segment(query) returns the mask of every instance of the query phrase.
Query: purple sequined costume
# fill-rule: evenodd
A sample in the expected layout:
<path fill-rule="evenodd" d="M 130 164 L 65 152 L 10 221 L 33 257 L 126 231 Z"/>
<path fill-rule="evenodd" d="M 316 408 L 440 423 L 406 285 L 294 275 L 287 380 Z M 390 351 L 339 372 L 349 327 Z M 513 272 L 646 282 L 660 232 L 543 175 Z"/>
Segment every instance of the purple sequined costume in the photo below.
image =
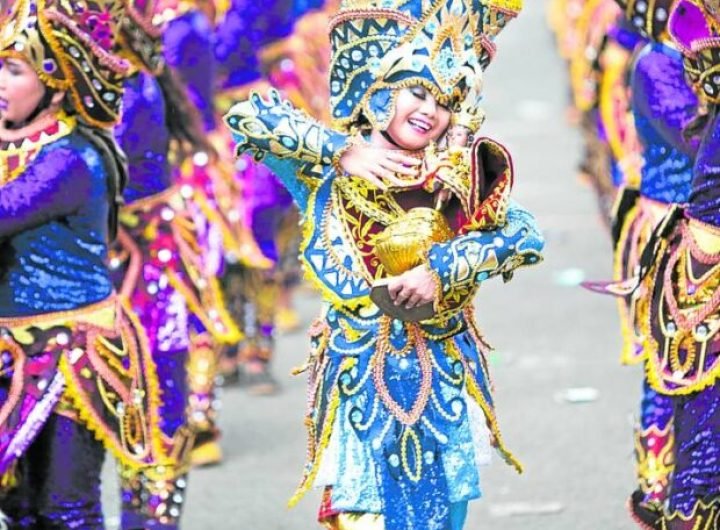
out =
<path fill-rule="evenodd" d="M 0 56 L 6 69 L 5 57 L 24 62 L 42 83 L 65 96 L 61 106 L 73 112 L 57 111 L 44 99 L 21 127 L 4 119 L 0 127 L 0 431 L 0 471 L 3 494 L 0 509 L 11 517 L 11 528 L 40 528 L 103 529 L 98 485 L 105 448 L 128 470 L 153 469 L 153 481 L 165 481 L 164 466 L 173 462 L 159 427 L 157 375 L 142 330 L 135 318 L 114 293 L 106 263 L 109 239 L 115 236 L 117 205 L 126 172 L 122 157 L 109 131 L 119 120 L 123 78 L 129 73 L 129 64 L 113 54 L 124 5 L 88 0 L 80 13 L 74 4 L 34 0 L 13 3 L 0 38 Z"/>
<path fill-rule="evenodd" d="M 168 462 L 158 426 L 158 391 L 154 366 L 147 356 L 145 337 L 138 334 L 135 324 L 114 298 L 105 262 L 107 254 L 107 167 L 94 146 L 77 130 L 73 120 L 63 118 L 25 138 L 26 160 L 21 161 L 5 141 L 0 152 L 18 174 L 3 185 L 0 195 L 0 241 L 3 259 L 0 277 L 0 351 L 2 355 L 0 418 L 0 473 L 12 474 L 17 457 L 19 487 L 0 506 L 12 517 L 19 517 L 31 529 L 32 521 L 62 523 L 69 528 L 102 528 L 97 487 L 105 445 L 129 470 Z M 46 465 L 24 455 L 46 454 Z M 27 497 L 28 480 L 32 485 L 32 497 Z M 87 455 L 76 459 L 67 459 L 68 454 Z M 53 411 L 66 418 L 53 418 Z"/>
<path fill-rule="evenodd" d="M 686 212 L 687 220 L 682 220 L 661 247 L 657 264 L 646 281 L 650 307 L 644 330 L 647 334 L 649 347 L 647 366 L 648 378 L 654 390 L 671 398 L 673 406 L 676 455 L 665 524 L 668 529 L 691 529 L 698 521 L 715 518 L 720 501 L 720 387 L 716 381 L 720 371 L 720 339 L 716 322 L 720 306 L 717 301 L 718 281 L 720 274 L 720 252 L 703 248 L 703 233 L 717 238 L 719 228 L 717 210 L 710 205 L 720 197 L 717 178 L 720 173 L 720 120 L 715 116 L 699 150 L 695 165 L 691 196 Z"/>
<path fill-rule="evenodd" d="M 167 23 L 163 36 L 163 52 L 166 63 L 177 75 L 185 87 L 188 98 L 199 112 L 204 130 L 210 135 L 216 126 L 213 96 L 216 66 L 212 51 L 213 27 L 207 15 L 191 2 L 179 1 L 162 2 Z M 222 457 L 217 442 L 220 433 L 216 426 L 215 385 L 217 358 L 214 342 L 234 344 L 242 337 L 239 330 L 231 336 L 213 337 L 213 329 L 202 325 L 195 318 L 191 318 L 191 345 L 188 367 L 189 419 L 196 433 L 195 448 L 190 461 L 195 465 L 218 463 Z M 220 285 L 214 277 L 221 266 L 228 240 L 234 240 L 230 227 L 220 212 L 214 197 L 216 192 L 205 160 L 201 165 L 190 159 L 181 166 L 173 168 L 174 178 L 182 186 L 192 220 L 202 238 L 198 239 L 203 271 L 198 280 L 211 286 L 217 305 L 222 305 L 221 310 L 235 326 L 239 321 L 226 312 Z M 210 449 L 209 456 L 204 453 Z"/>
<path fill-rule="evenodd" d="M 637 263 L 642 247 L 671 204 L 683 204 L 688 198 L 692 173 L 692 157 L 697 149 L 697 143 L 684 140 L 683 130 L 694 117 L 697 107 L 697 98 L 685 82 L 681 54 L 663 44 L 654 42 L 646 45 L 639 54 L 633 69 L 631 84 L 633 96 L 632 104 L 636 127 L 643 149 L 644 164 L 642 170 L 638 201 L 625 220 L 624 236 L 619 243 L 624 248 L 635 248 L 634 257 L 624 269 L 629 272 Z M 637 466 L 642 502 L 653 505 L 653 509 L 659 509 L 667 497 L 669 482 L 674 465 L 673 434 L 673 404 L 671 398 L 654 390 L 645 380 L 640 410 L 640 423 L 636 436 Z M 648 312 L 647 299 L 637 293 L 629 299 L 629 317 L 624 360 L 631 364 L 644 361 L 648 353 L 639 322 Z"/>
<path fill-rule="evenodd" d="M 717 44 L 706 35 L 697 35 L 700 44 L 680 41 L 688 56 L 685 65 L 686 72 L 703 98 L 711 102 L 706 125 L 695 129 L 701 140 L 694 158 L 692 182 L 687 205 L 679 221 L 673 222 L 678 216 L 670 217 L 657 251 L 654 265 L 644 282 L 649 306 L 641 328 L 647 338 L 648 356 L 646 363 L 648 379 L 654 390 L 672 398 L 675 436 L 675 464 L 668 502 L 658 526 L 664 530 L 689 530 L 699 528 L 717 528 L 720 523 L 720 398 L 720 328 L 717 324 L 720 310 L 720 219 L 717 206 L 720 202 L 720 122 L 717 111 L 717 84 L 709 74 L 720 63 Z M 685 36 L 692 34 L 693 24 L 689 19 L 683 20 L 688 11 L 698 14 L 701 8 L 688 2 L 679 2 L 671 18 L 671 30 L 680 28 Z M 701 54 L 702 46 L 708 48 Z"/>
<path fill-rule="evenodd" d="M 270 271 L 249 267 L 228 266 L 224 280 L 229 299 L 237 318 L 242 320 L 246 338 L 238 348 L 228 349 L 226 364 L 231 365 L 235 362 L 266 366 L 259 375 L 250 374 L 249 385 L 258 389 L 273 386 L 267 367 L 274 353 L 274 337 L 278 298 L 283 285 L 283 275 L 279 264 L 289 261 L 297 263 L 297 248 L 291 243 L 284 249 L 278 244 L 281 230 L 288 232 L 290 240 L 295 227 L 285 222 L 293 218 L 294 212 L 290 196 L 272 172 L 265 166 L 256 162 L 248 155 L 237 160 L 235 177 L 240 184 L 242 195 L 238 197 L 238 210 L 243 212 L 245 224 L 251 228 L 253 236 L 264 255 L 275 264 Z M 290 60 L 283 61 L 283 51 L 277 46 L 291 34 L 296 20 L 317 4 L 276 1 L 261 5 L 248 0 L 233 0 L 227 13 L 216 29 L 214 50 L 218 68 L 218 81 L 221 92 L 220 101 L 241 97 L 252 86 L 269 81 L 279 89 L 291 92 L 297 87 Z M 283 66 L 272 72 L 267 69 L 269 60 Z M 226 372 L 234 370 L 228 366 Z"/>

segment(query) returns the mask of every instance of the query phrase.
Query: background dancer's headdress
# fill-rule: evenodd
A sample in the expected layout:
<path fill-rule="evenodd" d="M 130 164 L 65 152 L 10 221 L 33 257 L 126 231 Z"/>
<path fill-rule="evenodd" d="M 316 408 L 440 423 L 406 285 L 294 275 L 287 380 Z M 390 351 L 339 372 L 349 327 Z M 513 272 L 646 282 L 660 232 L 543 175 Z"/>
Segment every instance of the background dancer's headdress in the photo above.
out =
<path fill-rule="evenodd" d="M 616 0 L 624 12 L 627 19 L 636 30 L 644 36 L 653 40 L 660 41 L 667 38 L 667 26 L 672 8 L 675 0 Z"/>
<path fill-rule="evenodd" d="M 163 69 L 165 65 L 163 54 L 162 36 L 165 25 L 155 17 L 157 0 L 126 0 L 126 17 L 122 20 L 119 38 L 121 45 L 121 54 L 128 57 L 134 65 L 148 71 L 154 75 L 158 75 Z M 157 22 L 153 22 L 154 16 Z"/>
<path fill-rule="evenodd" d="M 0 32 L 0 57 L 16 57 L 28 62 L 47 86 L 53 89 L 67 92 L 72 105 L 84 121 L 91 125 L 101 127 L 113 125 L 119 118 L 122 95 L 122 81 L 128 70 L 129 64 L 114 54 L 116 43 L 117 27 L 123 11 L 123 3 L 113 0 L 15 0 Z"/>
<path fill-rule="evenodd" d="M 685 70 L 690 83 L 695 87 L 697 92 L 708 101 L 715 104 L 720 104 L 720 25 L 709 8 L 716 7 L 713 2 L 698 0 L 680 0 L 671 14 L 668 30 L 673 40 L 682 50 L 685 57 Z"/>
<path fill-rule="evenodd" d="M 518 14 L 522 6 L 522 0 L 343 0 L 339 13 L 331 21 L 332 55 L 330 69 L 331 118 L 335 127 L 347 130 L 356 124 L 362 114 L 374 128 L 386 129 L 394 111 L 393 96 L 395 89 L 422 84 L 442 103 L 457 111 L 470 90 L 480 82 L 483 70 L 491 61 L 495 53 L 494 39 L 507 23 Z"/>

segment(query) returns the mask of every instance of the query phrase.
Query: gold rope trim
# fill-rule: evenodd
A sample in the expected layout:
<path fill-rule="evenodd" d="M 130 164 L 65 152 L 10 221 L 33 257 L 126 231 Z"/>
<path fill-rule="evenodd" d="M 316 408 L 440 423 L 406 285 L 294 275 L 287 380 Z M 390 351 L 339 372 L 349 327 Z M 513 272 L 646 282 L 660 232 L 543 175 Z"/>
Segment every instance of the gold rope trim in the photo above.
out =
<path fill-rule="evenodd" d="M 629 321 L 630 317 L 630 312 L 627 306 L 627 301 L 623 298 L 618 298 L 616 302 L 620 318 L 620 330 L 623 343 L 622 344 L 620 359 L 621 364 L 631 365 L 639 363 L 646 358 L 644 355 L 640 356 L 635 356 L 635 348 L 634 335 Z M 626 245 L 634 243 L 629 241 L 629 234 L 639 216 L 640 209 L 637 204 L 629 210 L 627 214 L 619 236 L 617 246 L 614 253 L 613 268 L 613 280 L 618 281 L 623 280 L 622 275 L 623 255 Z"/>
<path fill-rule="evenodd" d="M 215 324 L 211 319 L 200 301 L 182 279 L 172 270 L 165 270 L 170 284 L 178 293 L 182 295 L 189 309 L 202 323 L 210 334 L 219 341 L 228 344 L 234 344 L 241 340 L 244 336 L 230 316 L 227 310 L 222 292 L 216 278 L 208 278 L 206 288 L 217 303 L 214 308 L 218 313 L 218 320 L 227 328 L 223 331 L 218 330 Z"/>
<path fill-rule="evenodd" d="M 499 426 L 494 412 L 485 399 L 473 378 L 464 359 L 462 360 L 467 372 L 466 383 L 468 393 L 481 408 L 485 415 L 492 433 L 495 439 L 497 449 L 508 464 L 515 468 L 518 473 L 522 474 L 524 469 L 521 463 L 505 446 Z"/>
<path fill-rule="evenodd" d="M 340 402 L 340 391 L 338 386 L 338 380 L 336 379 L 328 405 L 328 411 L 323 425 L 323 429 L 319 440 L 315 446 L 311 464 L 310 471 L 306 473 L 296 491 L 288 502 L 288 507 L 291 508 L 296 505 L 313 485 L 318 472 L 321 461 L 325 451 L 329 443 L 333 430 L 337 412 Z M 344 367 L 341 365 L 338 375 L 343 371 Z M 311 439 L 311 444 L 315 441 Z"/>
<path fill-rule="evenodd" d="M 95 303 L 76 309 L 63 311 L 59 311 L 35 315 L 20 317 L 0 317 L 0 326 L 11 329 L 27 327 L 29 326 L 46 328 L 55 325 L 63 325 L 69 322 L 86 322 L 91 323 L 107 331 L 115 331 L 114 327 L 103 326 L 97 319 L 93 319 L 91 313 L 97 313 L 115 306 L 117 301 L 115 297 L 111 297 Z"/>

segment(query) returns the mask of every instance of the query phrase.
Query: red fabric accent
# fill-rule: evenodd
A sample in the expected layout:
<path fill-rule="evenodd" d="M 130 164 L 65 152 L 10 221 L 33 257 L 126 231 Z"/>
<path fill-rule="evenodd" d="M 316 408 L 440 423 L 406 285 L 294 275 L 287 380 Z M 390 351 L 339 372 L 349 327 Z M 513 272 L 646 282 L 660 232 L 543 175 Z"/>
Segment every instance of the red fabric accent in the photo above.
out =
<path fill-rule="evenodd" d="M 340 514 L 340 511 L 336 510 L 332 507 L 332 488 L 327 486 L 324 490 L 322 498 L 318 513 L 318 521 L 322 523 L 322 522 Z"/>

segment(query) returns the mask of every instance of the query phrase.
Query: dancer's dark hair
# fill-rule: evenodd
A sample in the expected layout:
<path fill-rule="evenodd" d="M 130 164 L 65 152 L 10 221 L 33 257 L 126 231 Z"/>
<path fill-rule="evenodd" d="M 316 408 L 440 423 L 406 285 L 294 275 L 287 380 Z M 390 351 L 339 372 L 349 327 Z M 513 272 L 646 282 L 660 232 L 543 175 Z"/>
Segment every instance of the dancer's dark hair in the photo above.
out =
<path fill-rule="evenodd" d="M 171 142 L 171 151 L 174 158 L 172 163 L 179 164 L 196 153 L 203 152 L 213 159 L 217 156 L 215 151 L 207 139 L 199 112 L 189 101 L 185 87 L 180 79 L 166 64 L 156 78 L 160 86 L 165 100 L 166 110 L 165 120 L 170 134 Z"/>
<path fill-rule="evenodd" d="M 120 207 L 124 204 L 123 192 L 128 181 L 128 165 L 126 156 L 116 141 L 112 130 L 88 125 L 78 117 L 77 124 L 77 132 L 85 137 L 98 151 L 102 158 L 106 171 L 106 184 L 109 207 L 108 226 L 110 241 L 116 239 L 118 227 L 118 214 Z"/>

